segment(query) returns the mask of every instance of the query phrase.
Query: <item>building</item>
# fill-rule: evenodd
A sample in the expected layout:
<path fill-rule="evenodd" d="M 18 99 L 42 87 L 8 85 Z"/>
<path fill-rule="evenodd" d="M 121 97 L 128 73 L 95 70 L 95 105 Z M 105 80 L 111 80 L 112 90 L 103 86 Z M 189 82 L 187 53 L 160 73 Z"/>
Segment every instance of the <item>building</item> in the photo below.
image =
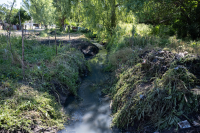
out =
<path fill-rule="evenodd" d="M 34 22 L 32 18 L 31 20 L 27 21 L 25 21 L 24 26 L 27 26 L 26 27 L 26 29 L 35 29 L 39 28 L 39 24 L 35 23 Z M 25 28 L 25 27 L 24 27 L 24 28 Z"/>

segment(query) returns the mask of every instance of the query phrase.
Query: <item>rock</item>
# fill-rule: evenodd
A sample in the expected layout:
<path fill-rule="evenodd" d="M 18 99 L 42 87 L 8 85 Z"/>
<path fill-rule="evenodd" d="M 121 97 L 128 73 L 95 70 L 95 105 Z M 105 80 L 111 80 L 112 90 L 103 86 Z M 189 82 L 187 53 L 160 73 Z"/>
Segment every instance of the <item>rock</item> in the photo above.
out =
<path fill-rule="evenodd" d="M 84 46 L 81 48 L 82 53 L 86 56 L 93 56 L 97 54 L 99 50 L 99 48 L 94 45 L 89 45 L 87 46 L 88 45 Z"/>
<path fill-rule="evenodd" d="M 88 58 L 92 57 L 98 53 L 99 52 L 99 48 L 94 44 L 90 43 L 92 42 L 82 41 L 73 41 L 72 46 L 73 47 L 79 50 L 83 53 L 86 58 Z"/>

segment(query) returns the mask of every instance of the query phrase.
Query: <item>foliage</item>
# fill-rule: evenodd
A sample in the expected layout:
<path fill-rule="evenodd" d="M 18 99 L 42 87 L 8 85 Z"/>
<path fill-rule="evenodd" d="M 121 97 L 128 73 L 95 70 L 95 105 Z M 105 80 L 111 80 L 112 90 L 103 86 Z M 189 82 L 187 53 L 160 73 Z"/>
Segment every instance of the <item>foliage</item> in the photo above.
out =
<path fill-rule="evenodd" d="M 32 16 L 34 21 L 37 23 L 44 24 L 46 26 L 54 23 L 55 22 L 54 19 L 55 16 L 54 15 L 55 9 L 52 4 L 53 0 L 23 0 L 23 4 L 25 9 L 29 11 L 30 15 Z"/>
<path fill-rule="evenodd" d="M 148 0 L 138 1 L 138 4 L 136 0 L 131 2 L 136 4 L 133 5 L 135 6 L 130 5 L 129 0 L 127 3 L 127 8 L 131 10 L 135 11 L 135 9 L 139 9 L 134 13 L 137 15 L 141 22 L 154 25 L 154 26 L 159 25 L 168 25 L 172 26 L 172 29 L 176 31 L 179 38 L 180 37 L 185 37 L 189 36 L 193 39 L 196 39 L 200 37 L 199 26 L 200 18 L 198 14 L 200 6 L 200 2 L 197 0 L 184 0 L 186 1 L 178 0 L 165 0 L 161 1 L 155 0 Z"/>
<path fill-rule="evenodd" d="M 26 21 L 31 20 L 31 18 L 29 14 L 22 8 L 20 8 L 14 16 L 12 20 L 11 21 L 12 24 L 20 24 L 19 19 L 19 13 L 20 15 L 21 23 L 24 23 Z"/>
<path fill-rule="evenodd" d="M 113 98 L 113 104 L 112 106 L 114 114 L 113 124 L 118 126 L 124 128 L 131 125 L 134 126 L 135 122 L 140 123 L 141 127 L 138 127 L 138 129 L 142 129 L 144 125 L 148 124 L 152 125 L 158 129 L 166 129 L 167 127 L 176 126 L 183 116 L 187 118 L 188 115 L 194 112 L 198 111 L 198 102 L 199 96 L 192 92 L 191 88 L 195 87 L 195 85 L 199 84 L 199 79 L 197 79 L 195 75 L 189 72 L 186 67 L 182 66 L 176 66 L 172 65 L 170 69 L 164 73 L 161 78 L 152 78 L 153 80 L 152 84 L 146 77 L 146 73 L 148 70 L 143 69 L 143 65 L 139 63 L 139 64 L 124 70 L 120 75 L 117 82 L 111 89 L 112 94 Z"/>
<path fill-rule="evenodd" d="M 21 49 L 22 37 L 11 37 L 11 42 L 13 46 L 14 53 L 13 54 L 13 62 L 11 59 L 9 51 L 6 50 L 7 46 L 6 43 L 7 41 L 6 36 L 2 35 L 0 37 L 1 42 L 0 49 L 0 107 L 0 128 L 11 131 L 20 129 L 24 131 L 30 132 L 31 125 L 37 125 L 47 127 L 55 127 L 62 128 L 65 120 L 65 116 L 63 114 L 60 109 L 59 98 L 57 94 L 63 93 L 70 92 L 77 96 L 77 83 L 79 76 L 88 66 L 87 62 L 86 62 L 82 53 L 73 48 L 68 45 L 62 47 L 58 46 L 58 54 L 56 57 L 55 48 L 54 44 L 51 46 L 39 43 L 31 37 L 31 40 L 24 40 L 25 46 L 25 62 L 24 60 L 25 68 L 25 79 L 23 80 L 22 72 L 21 67 Z M 24 82 L 20 84 L 16 82 L 24 80 L 22 81 Z M 55 95 L 55 97 L 49 95 L 51 94 Z"/>
<path fill-rule="evenodd" d="M 6 15 L 7 15 L 9 11 L 3 4 L 1 5 L 0 6 L 0 20 L 3 21 L 6 19 Z"/>
<path fill-rule="evenodd" d="M 36 125 L 46 127 L 51 127 L 56 126 L 60 129 L 63 128 L 63 124 L 66 117 L 64 115 L 60 110 L 61 109 L 59 105 L 55 102 L 54 98 L 47 93 L 41 93 L 28 86 L 26 86 L 19 84 L 13 83 L 10 81 L 5 81 L 0 84 L 0 90 L 1 94 L 0 101 L 0 128 L 2 128 L 8 131 L 13 132 L 19 129 L 22 131 L 31 132 L 31 125 Z"/>

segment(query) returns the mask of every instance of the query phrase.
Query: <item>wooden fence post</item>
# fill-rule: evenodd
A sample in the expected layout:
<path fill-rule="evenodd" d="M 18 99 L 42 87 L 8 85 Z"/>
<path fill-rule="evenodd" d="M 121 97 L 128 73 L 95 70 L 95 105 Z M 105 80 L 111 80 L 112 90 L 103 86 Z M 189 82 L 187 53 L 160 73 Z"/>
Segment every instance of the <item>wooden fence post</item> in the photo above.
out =
<path fill-rule="evenodd" d="M 49 45 L 50 47 L 50 35 L 48 35 Z"/>
<path fill-rule="evenodd" d="M 69 36 L 69 42 L 70 40 L 70 26 L 68 26 L 68 30 Z"/>
<path fill-rule="evenodd" d="M 26 34 L 26 24 L 25 26 L 25 36 Z"/>
<path fill-rule="evenodd" d="M 25 74 L 24 67 L 24 37 L 23 32 L 24 30 L 22 25 L 22 69 L 23 79 Z"/>
<path fill-rule="evenodd" d="M 56 56 L 57 54 L 57 50 L 56 37 L 56 28 L 55 30 L 55 40 L 56 52 Z"/>

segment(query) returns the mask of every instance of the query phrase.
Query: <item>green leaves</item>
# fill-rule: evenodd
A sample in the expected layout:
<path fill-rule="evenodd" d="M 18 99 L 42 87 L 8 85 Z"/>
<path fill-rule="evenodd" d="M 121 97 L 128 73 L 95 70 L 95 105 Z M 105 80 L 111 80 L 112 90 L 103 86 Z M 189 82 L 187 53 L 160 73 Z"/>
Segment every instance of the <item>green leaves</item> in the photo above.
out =
<path fill-rule="evenodd" d="M 55 9 L 52 3 L 54 1 L 52 0 L 23 0 L 23 4 L 24 6 L 29 12 L 35 22 L 38 23 L 46 25 L 52 24 L 56 21 L 54 21 Z"/>

